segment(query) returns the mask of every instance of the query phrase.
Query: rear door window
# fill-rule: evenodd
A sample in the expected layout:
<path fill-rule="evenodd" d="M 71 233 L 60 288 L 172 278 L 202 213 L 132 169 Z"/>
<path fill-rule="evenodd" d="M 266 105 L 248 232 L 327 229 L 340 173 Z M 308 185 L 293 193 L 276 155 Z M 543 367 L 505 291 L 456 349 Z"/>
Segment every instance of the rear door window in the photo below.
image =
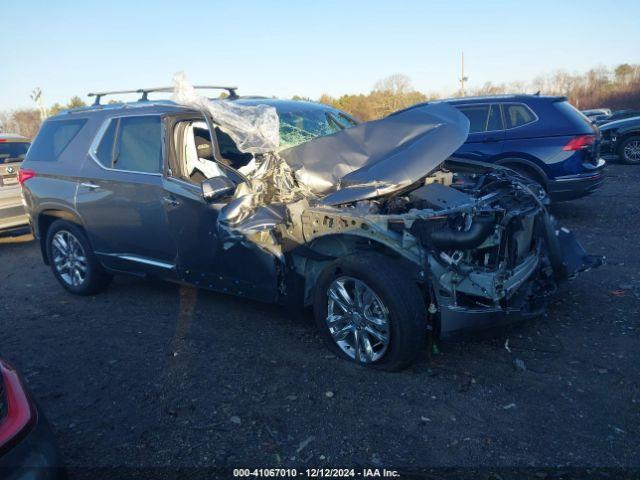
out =
<path fill-rule="evenodd" d="M 159 116 L 138 116 L 136 117 L 124 117 L 112 120 L 105 131 L 95 152 L 96 159 L 105 167 L 129 171 L 145 173 L 161 173 L 163 165 L 162 144 L 162 133 L 161 120 Z"/>
<path fill-rule="evenodd" d="M 505 120 L 507 128 L 516 128 L 536 121 L 536 116 L 525 104 L 513 104 L 505 103 L 503 106 Z"/>
<path fill-rule="evenodd" d="M 68 120 L 58 120 L 45 122 L 42 126 L 29 152 L 28 157 L 30 161 L 48 161 L 52 162 L 58 160 L 60 156 L 87 121 L 84 119 L 70 119 Z"/>
<path fill-rule="evenodd" d="M 4 141 L 0 139 L 0 164 L 4 164 L 22 162 L 25 157 L 30 144 L 26 142 Z"/>
<path fill-rule="evenodd" d="M 503 129 L 502 119 L 499 105 L 481 104 L 483 105 L 468 105 L 457 107 L 470 121 L 470 128 L 469 133 L 475 133 L 500 130 Z"/>
<path fill-rule="evenodd" d="M 96 156 L 99 162 L 104 166 L 110 168 L 112 167 L 114 152 L 116 130 L 118 125 L 117 119 L 110 122 L 108 127 L 103 136 L 96 152 Z"/>
<path fill-rule="evenodd" d="M 502 119 L 502 115 L 500 109 L 500 105 L 496 104 L 492 104 L 489 113 L 489 118 L 488 116 L 486 131 L 496 131 L 503 130 L 504 128 Z"/>
<path fill-rule="evenodd" d="M 114 155 L 113 166 L 118 169 L 148 173 L 162 173 L 162 133 L 160 116 L 141 116 L 139 117 L 129 117 L 121 118 L 118 133 Z"/>

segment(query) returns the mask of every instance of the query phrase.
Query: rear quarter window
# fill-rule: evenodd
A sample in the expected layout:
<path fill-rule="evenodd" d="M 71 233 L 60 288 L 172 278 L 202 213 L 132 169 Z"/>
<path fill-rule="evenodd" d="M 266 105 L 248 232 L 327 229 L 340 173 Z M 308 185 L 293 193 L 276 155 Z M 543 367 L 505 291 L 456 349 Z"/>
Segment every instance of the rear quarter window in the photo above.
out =
<path fill-rule="evenodd" d="M 67 120 L 46 121 L 42 126 L 28 153 L 28 157 L 29 161 L 49 162 L 57 161 L 60 156 L 75 137 L 87 121 L 86 119 L 71 119 Z"/>
<path fill-rule="evenodd" d="M 504 116 L 507 129 L 519 127 L 535 122 L 537 118 L 533 111 L 527 106 L 523 104 L 516 104 L 504 103 L 503 108 Z"/>

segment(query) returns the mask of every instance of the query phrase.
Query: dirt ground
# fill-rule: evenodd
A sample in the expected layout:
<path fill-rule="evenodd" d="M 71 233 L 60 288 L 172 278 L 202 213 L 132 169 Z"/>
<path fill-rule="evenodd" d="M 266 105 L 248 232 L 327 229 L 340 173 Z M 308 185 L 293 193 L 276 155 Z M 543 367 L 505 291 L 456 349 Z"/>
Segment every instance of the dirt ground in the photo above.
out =
<path fill-rule="evenodd" d="M 562 224 L 574 230 L 588 252 L 607 256 L 607 265 L 571 281 L 556 296 L 546 316 L 494 337 L 440 344 L 441 353 L 429 360 L 426 353 L 412 369 L 392 374 L 370 371 L 335 358 L 323 345 L 309 317 L 295 318 L 280 308 L 182 286 L 121 276 L 106 292 L 92 297 L 74 297 L 64 292 L 41 259 L 37 245 L 27 237 L 0 239 L 0 314 L 3 336 L 0 353 L 24 374 L 36 399 L 52 424 L 72 478 L 81 478 L 85 467 L 264 467 L 391 466 L 407 470 L 429 467 L 563 467 L 640 468 L 640 316 L 640 167 L 609 165 L 606 185 L 592 196 L 552 208 Z"/>

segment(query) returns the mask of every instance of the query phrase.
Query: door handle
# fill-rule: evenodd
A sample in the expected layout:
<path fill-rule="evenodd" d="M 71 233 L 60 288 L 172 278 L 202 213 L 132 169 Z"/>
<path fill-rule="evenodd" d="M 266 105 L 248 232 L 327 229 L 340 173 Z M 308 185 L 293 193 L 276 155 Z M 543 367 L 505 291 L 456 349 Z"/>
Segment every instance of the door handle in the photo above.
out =
<path fill-rule="evenodd" d="M 500 139 L 497 137 L 486 137 L 483 141 L 488 143 L 491 142 L 498 142 Z"/>
<path fill-rule="evenodd" d="M 91 190 L 94 190 L 100 188 L 100 186 L 89 182 L 84 182 L 80 184 L 82 185 L 80 186 L 87 188 Z"/>
<path fill-rule="evenodd" d="M 168 205 L 174 207 L 176 207 L 180 205 L 180 202 L 176 199 L 172 197 L 163 197 L 163 202 Z"/>

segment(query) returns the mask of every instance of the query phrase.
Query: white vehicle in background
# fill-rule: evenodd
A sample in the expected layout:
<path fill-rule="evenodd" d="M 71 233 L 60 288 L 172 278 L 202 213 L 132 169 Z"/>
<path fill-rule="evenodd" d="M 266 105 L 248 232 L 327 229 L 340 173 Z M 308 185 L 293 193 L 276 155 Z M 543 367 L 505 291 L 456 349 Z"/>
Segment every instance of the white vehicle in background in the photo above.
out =
<path fill-rule="evenodd" d="M 19 229 L 28 225 L 28 219 L 22 201 L 20 184 L 18 178 L 20 166 L 25 157 L 31 142 L 28 138 L 13 134 L 0 134 L 0 234 Z"/>

